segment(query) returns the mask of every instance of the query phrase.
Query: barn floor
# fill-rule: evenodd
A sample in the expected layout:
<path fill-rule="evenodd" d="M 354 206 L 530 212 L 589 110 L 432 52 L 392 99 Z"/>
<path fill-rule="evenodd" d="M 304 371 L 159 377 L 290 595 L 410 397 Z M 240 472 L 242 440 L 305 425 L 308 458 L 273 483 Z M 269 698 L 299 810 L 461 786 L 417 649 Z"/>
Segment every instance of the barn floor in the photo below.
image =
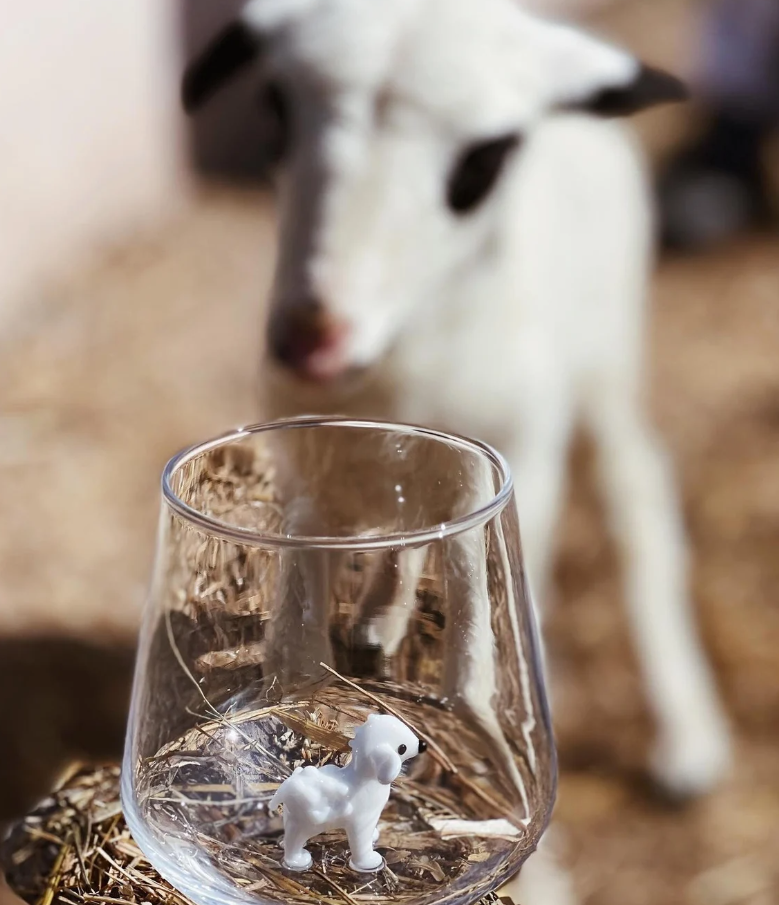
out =
<path fill-rule="evenodd" d="M 0 357 L 0 820 L 19 812 L 44 791 L 61 763 L 70 756 L 111 757 L 120 751 L 135 629 L 153 552 L 158 476 L 166 457 L 181 446 L 254 416 L 253 382 L 260 329 L 260 303 L 269 274 L 273 219 L 263 195 L 205 190 L 188 218 L 155 240 L 106 253 L 103 264 L 51 289 Z M 779 900 L 779 437 L 779 247 L 759 238 L 714 257 L 664 262 L 658 275 L 653 333 L 653 391 L 658 419 L 678 462 L 693 550 L 695 596 L 704 632 L 738 736 L 737 773 L 719 793 L 685 808 L 671 808 L 652 795 L 641 773 L 650 730 L 624 620 L 613 553 L 603 530 L 584 445 L 575 454 L 571 496 L 561 536 L 557 602 L 548 635 L 558 680 L 558 720 L 563 770 L 559 806 L 566 857 L 587 905 L 775 905 Z"/>

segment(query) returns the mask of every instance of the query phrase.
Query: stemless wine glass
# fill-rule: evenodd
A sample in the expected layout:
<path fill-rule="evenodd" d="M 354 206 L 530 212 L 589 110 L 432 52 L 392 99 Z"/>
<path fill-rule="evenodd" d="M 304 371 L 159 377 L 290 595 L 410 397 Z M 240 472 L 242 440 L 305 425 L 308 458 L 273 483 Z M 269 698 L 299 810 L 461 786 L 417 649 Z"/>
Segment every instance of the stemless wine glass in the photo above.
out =
<path fill-rule="evenodd" d="M 534 622 L 525 579 L 511 477 L 502 456 L 478 442 L 418 427 L 365 421 L 304 418 L 243 429 L 180 453 L 165 468 L 156 566 L 141 635 L 122 778 L 122 799 L 127 821 L 140 847 L 163 876 L 200 905 L 244 903 L 470 903 L 499 887 L 534 849 L 551 813 L 556 779 L 555 756 L 540 670 Z M 385 867 L 373 875 L 351 870 L 346 837 L 336 830 L 309 842 L 314 865 L 300 874 L 282 866 L 282 818 L 267 806 L 280 783 L 299 765 L 347 764 L 354 730 L 372 713 L 394 713 L 428 744 L 393 785 L 375 843 Z"/>

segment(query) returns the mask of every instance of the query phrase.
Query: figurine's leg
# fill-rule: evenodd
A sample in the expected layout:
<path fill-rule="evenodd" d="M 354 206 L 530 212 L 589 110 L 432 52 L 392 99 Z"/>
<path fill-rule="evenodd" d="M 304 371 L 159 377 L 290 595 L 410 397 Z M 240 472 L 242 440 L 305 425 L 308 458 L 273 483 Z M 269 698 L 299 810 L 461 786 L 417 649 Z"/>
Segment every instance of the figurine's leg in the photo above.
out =
<path fill-rule="evenodd" d="M 350 867 L 354 870 L 360 872 L 378 872 L 384 865 L 384 860 L 380 853 L 376 852 L 373 847 L 377 830 L 372 830 L 370 825 L 361 824 L 361 825 L 350 824 L 346 829 L 351 852 Z"/>
<path fill-rule="evenodd" d="M 372 841 L 375 846 L 375 843 L 379 840 L 380 834 L 379 830 L 377 826 L 373 833 L 372 840 Z"/>
<path fill-rule="evenodd" d="M 303 827 L 293 820 L 285 820 L 284 851 L 284 865 L 292 870 L 303 871 L 311 867 L 313 860 L 312 856 L 304 847 L 309 838 L 307 825 Z"/>

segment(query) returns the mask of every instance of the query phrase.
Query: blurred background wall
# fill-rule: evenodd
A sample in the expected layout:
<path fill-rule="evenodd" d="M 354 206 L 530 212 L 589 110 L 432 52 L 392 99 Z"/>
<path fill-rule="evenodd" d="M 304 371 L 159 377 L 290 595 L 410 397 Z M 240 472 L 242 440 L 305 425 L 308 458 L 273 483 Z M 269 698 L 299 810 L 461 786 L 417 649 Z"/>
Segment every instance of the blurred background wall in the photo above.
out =
<path fill-rule="evenodd" d="M 183 145 L 175 86 L 180 60 L 177 7 L 172 0 L 80 0 L 33 0 L 0 5 L 0 222 L 0 325 L 7 323 L 24 299 L 29 301 L 48 276 L 95 253 L 113 239 L 125 237 L 160 220 L 180 201 Z"/>

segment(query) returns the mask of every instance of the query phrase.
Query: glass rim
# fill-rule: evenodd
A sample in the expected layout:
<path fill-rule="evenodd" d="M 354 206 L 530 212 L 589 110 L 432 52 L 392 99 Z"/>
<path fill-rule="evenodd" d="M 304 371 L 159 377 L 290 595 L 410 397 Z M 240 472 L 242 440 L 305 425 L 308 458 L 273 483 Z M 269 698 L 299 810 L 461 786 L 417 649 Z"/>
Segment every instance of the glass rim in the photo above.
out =
<path fill-rule="evenodd" d="M 488 522 L 505 508 L 514 490 L 512 473 L 504 456 L 491 446 L 482 441 L 418 425 L 379 420 L 333 416 L 303 416 L 282 419 L 240 427 L 208 440 L 187 447 L 170 458 L 163 471 L 161 480 L 163 500 L 169 508 L 184 520 L 210 536 L 253 547 L 364 551 L 419 546 L 459 534 Z M 432 527 L 382 535 L 318 536 L 268 534 L 237 526 L 218 518 L 204 514 L 180 498 L 173 489 L 171 482 L 178 470 L 189 462 L 210 451 L 230 444 L 250 435 L 281 430 L 311 428 L 324 426 L 392 431 L 443 441 L 486 458 L 496 470 L 500 480 L 500 488 L 487 503 L 466 514 Z"/>

